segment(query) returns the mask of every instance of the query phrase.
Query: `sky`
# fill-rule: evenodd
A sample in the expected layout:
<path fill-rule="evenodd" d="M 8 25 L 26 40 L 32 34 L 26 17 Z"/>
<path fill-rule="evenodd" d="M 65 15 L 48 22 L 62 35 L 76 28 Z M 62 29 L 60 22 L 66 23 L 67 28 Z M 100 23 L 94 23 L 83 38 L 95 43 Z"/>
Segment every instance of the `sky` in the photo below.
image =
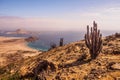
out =
<path fill-rule="evenodd" d="M 38 31 L 77 31 L 86 30 L 86 26 L 88 25 L 92 26 L 93 21 L 96 21 L 98 24 L 98 28 L 102 30 L 115 30 L 120 31 L 120 0 L 0 0 L 0 30 L 14 30 L 19 28 L 24 29 Z"/>

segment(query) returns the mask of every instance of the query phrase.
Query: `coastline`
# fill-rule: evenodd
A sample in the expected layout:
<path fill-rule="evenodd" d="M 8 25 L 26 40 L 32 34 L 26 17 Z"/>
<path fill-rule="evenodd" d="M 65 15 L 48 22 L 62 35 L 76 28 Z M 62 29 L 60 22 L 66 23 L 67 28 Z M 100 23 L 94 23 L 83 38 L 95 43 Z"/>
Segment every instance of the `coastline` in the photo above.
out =
<path fill-rule="evenodd" d="M 24 38 L 16 37 L 8 37 L 0 36 L 0 67 L 3 66 L 4 66 L 10 63 L 18 60 L 23 59 L 30 57 L 35 56 L 41 53 L 41 52 L 28 46 L 27 44 L 28 44 L 25 40 Z"/>
<path fill-rule="evenodd" d="M 48 49 L 43 49 L 35 47 L 33 47 L 31 43 L 28 42 L 27 45 L 28 46 L 33 49 L 44 52 L 44 51 L 48 51 Z"/>

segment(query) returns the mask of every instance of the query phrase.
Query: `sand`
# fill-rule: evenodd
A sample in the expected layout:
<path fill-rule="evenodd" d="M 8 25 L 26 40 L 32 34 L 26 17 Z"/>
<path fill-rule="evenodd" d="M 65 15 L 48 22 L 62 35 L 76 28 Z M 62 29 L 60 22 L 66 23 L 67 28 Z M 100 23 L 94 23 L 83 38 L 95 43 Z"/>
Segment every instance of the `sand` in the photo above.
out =
<path fill-rule="evenodd" d="M 27 46 L 27 42 L 23 39 L 25 38 L 10 37 L 0 37 L 0 67 L 3 66 L 4 66 L 10 63 L 11 62 L 16 61 L 22 59 L 23 59 L 37 55 L 41 52 L 37 51 L 39 50 L 33 49 Z"/>

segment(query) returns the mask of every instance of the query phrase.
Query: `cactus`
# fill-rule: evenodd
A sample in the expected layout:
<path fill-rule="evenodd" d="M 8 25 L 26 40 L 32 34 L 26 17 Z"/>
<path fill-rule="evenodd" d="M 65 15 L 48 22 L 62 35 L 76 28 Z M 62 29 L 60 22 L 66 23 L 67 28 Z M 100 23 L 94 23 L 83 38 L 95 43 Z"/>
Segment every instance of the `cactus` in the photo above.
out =
<path fill-rule="evenodd" d="M 91 32 L 89 32 L 89 27 L 87 24 L 87 33 L 85 35 L 85 41 L 86 45 L 88 48 L 90 53 L 91 59 L 96 59 L 96 58 L 99 54 L 102 48 L 102 34 L 100 34 L 100 30 L 97 30 L 97 25 L 94 20 L 93 25 L 93 27 L 91 27 Z"/>
<path fill-rule="evenodd" d="M 63 46 L 63 38 L 60 38 L 60 42 L 59 46 Z"/>

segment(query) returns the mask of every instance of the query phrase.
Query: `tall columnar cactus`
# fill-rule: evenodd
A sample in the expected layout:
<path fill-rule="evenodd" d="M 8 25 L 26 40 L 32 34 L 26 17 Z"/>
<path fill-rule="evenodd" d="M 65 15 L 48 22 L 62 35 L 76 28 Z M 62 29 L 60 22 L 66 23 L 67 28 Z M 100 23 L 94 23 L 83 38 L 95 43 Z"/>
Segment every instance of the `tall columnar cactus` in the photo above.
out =
<path fill-rule="evenodd" d="M 85 35 L 85 41 L 86 45 L 88 48 L 90 52 L 91 58 L 91 59 L 95 59 L 99 54 L 102 48 L 102 34 L 100 34 L 100 30 L 97 30 L 97 25 L 94 20 L 93 25 L 93 27 L 91 27 L 91 32 L 88 31 L 90 31 L 89 28 L 88 24 L 87 26 L 87 33 Z"/>
<path fill-rule="evenodd" d="M 63 38 L 60 38 L 60 42 L 59 46 L 63 46 Z"/>

